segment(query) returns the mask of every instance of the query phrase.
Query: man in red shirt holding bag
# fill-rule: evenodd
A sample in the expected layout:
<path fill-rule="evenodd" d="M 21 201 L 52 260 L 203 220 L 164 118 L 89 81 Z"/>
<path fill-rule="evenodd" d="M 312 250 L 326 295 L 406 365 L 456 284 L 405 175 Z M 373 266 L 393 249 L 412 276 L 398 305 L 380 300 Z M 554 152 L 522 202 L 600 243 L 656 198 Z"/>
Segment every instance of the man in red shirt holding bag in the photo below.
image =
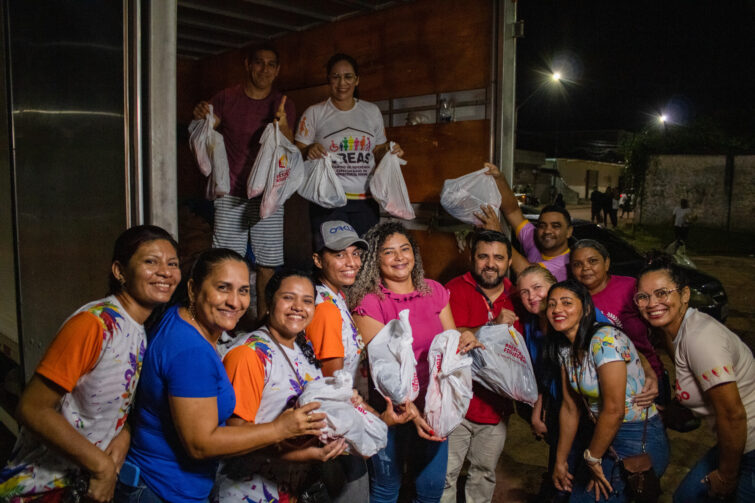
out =
<path fill-rule="evenodd" d="M 508 417 L 513 409 L 511 400 L 500 396 L 474 382 L 473 389 L 474 394 L 464 420 L 448 437 L 449 453 L 445 487 L 441 503 L 456 503 L 457 479 L 465 459 L 469 459 L 470 463 L 465 490 L 466 502 L 490 502 L 495 488 L 495 469 L 505 444 Z M 471 240 L 471 271 L 448 282 L 446 286 L 450 292 L 450 305 L 453 317 L 459 330 L 469 329 L 474 332 L 481 326 L 489 324 L 512 324 L 521 332 L 522 328 L 514 312 L 514 307 L 508 296 L 512 285 L 505 276 L 511 263 L 512 245 L 505 235 L 497 231 L 483 230 L 475 233 Z"/>

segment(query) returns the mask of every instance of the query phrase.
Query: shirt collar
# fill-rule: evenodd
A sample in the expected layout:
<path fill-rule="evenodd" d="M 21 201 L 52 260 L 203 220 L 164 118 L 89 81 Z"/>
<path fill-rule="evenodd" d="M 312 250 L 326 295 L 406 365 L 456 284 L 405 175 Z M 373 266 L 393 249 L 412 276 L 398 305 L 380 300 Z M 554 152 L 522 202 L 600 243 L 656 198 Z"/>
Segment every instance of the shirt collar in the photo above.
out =
<path fill-rule="evenodd" d="M 382 282 L 379 285 L 380 290 L 387 298 L 401 302 L 405 302 L 417 297 L 421 296 L 421 293 L 416 289 L 412 292 L 404 294 L 396 293 L 386 288 Z"/>

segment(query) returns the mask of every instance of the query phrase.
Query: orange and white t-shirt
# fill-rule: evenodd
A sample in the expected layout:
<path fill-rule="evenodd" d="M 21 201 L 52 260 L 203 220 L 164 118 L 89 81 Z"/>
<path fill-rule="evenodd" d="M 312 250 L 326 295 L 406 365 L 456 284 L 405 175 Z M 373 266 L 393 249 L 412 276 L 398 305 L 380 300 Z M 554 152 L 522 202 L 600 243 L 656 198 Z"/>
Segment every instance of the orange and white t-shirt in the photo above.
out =
<path fill-rule="evenodd" d="M 350 313 L 344 297 L 338 293 L 334 293 L 329 287 L 319 284 L 317 288 L 316 304 L 315 313 L 311 322 L 306 329 L 306 336 L 311 343 L 318 359 L 323 360 L 331 358 L 345 358 L 343 367 L 355 380 L 358 371 L 360 359 L 364 344 Z"/>
<path fill-rule="evenodd" d="M 293 405 L 303 389 L 305 383 L 322 377 L 321 371 L 311 363 L 295 343 L 293 349 L 283 345 L 279 346 L 272 340 L 269 332 L 265 327 L 240 338 L 240 342 L 225 355 L 223 362 L 236 394 L 236 403 L 234 414 L 247 421 L 257 424 L 271 422 L 285 410 Z M 233 479 L 224 473 L 224 465 L 221 463 L 212 497 L 212 501 L 278 501 L 280 496 L 277 484 L 259 475 L 251 474 L 243 479 Z M 243 457 L 229 459 L 224 463 L 243 462 Z M 231 470 L 236 473 L 244 470 Z M 292 365 L 286 360 L 287 355 Z"/>
<path fill-rule="evenodd" d="M 736 381 L 740 397 L 747 413 L 747 439 L 744 452 L 755 450 L 755 361 L 751 350 L 740 338 L 712 317 L 693 308 L 688 308 L 678 333 L 673 343 L 675 348 L 676 396 L 681 404 L 689 408 L 697 415 L 715 421 L 715 411 L 703 393 L 717 385 Z"/>
<path fill-rule="evenodd" d="M 36 373 L 56 384 L 66 391 L 61 400 L 60 411 L 64 418 L 84 437 L 103 451 L 121 430 L 128 416 L 141 369 L 146 343 L 144 328 L 130 317 L 114 295 L 83 306 L 64 323 L 36 369 Z M 26 429 L 22 429 L 10 460 L 4 473 L 13 475 L 5 479 L 0 479 L 0 498 L 38 493 L 69 485 L 73 482 L 70 477 L 79 471 L 78 466 L 49 448 Z"/>

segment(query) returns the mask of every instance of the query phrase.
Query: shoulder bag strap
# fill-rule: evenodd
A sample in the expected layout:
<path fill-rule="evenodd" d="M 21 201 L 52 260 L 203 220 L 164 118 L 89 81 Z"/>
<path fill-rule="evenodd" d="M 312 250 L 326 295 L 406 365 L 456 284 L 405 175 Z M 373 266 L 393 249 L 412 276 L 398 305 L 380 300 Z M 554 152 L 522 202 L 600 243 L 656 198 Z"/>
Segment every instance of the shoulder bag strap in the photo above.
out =
<path fill-rule="evenodd" d="M 295 368 L 283 347 L 282 346 L 267 328 L 266 327 L 261 328 L 268 334 L 270 338 L 276 345 L 285 358 L 295 377 L 300 386 L 303 388 L 305 384 L 301 380 L 298 373 Z"/>

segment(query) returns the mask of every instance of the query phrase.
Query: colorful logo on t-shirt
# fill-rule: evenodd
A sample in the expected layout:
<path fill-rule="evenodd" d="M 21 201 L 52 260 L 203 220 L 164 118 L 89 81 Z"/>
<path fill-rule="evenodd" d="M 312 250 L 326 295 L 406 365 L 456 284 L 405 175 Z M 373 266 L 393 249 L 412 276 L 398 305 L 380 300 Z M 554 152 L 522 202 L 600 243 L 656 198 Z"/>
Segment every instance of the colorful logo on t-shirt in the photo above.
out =
<path fill-rule="evenodd" d="M 366 151 L 370 151 L 372 150 L 370 138 L 364 135 L 361 138 L 350 135 L 348 136 L 344 136 L 337 144 L 333 139 L 328 149 L 332 152 Z"/>
<path fill-rule="evenodd" d="M 299 124 L 299 128 L 298 133 L 301 136 L 308 136 L 309 134 L 308 128 L 306 124 L 307 117 L 303 116 Z"/>

